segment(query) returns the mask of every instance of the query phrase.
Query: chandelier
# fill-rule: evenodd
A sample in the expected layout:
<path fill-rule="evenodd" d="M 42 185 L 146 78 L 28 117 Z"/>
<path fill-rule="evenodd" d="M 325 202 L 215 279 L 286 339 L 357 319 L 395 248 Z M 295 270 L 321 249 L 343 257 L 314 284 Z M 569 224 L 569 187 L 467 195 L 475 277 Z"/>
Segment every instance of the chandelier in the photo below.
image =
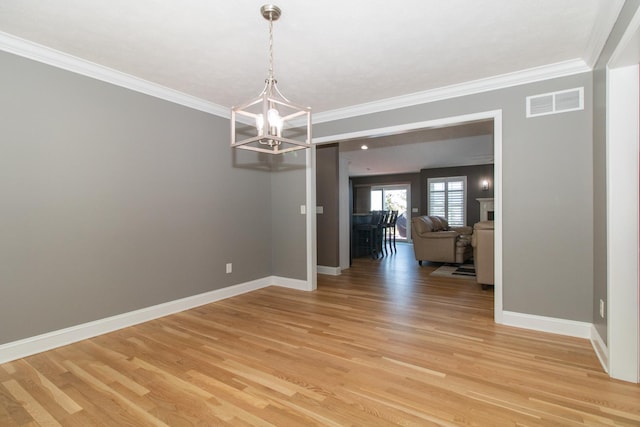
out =
<path fill-rule="evenodd" d="M 269 66 L 264 88 L 258 97 L 231 109 L 231 147 L 236 148 L 272 154 L 280 154 L 311 147 L 311 109 L 292 103 L 278 91 L 277 83 L 273 71 L 273 24 L 281 15 L 281 10 L 277 6 L 268 4 L 262 6 L 260 10 L 263 17 L 269 21 Z"/>

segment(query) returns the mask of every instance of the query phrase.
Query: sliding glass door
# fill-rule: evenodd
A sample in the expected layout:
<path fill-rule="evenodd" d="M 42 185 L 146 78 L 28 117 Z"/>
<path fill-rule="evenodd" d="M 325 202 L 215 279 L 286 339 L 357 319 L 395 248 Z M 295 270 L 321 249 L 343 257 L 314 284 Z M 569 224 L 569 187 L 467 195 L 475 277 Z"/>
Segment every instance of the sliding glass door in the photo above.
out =
<path fill-rule="evenodd" d="M 371 210 L 381 210 L 398 211 L 398 219 L 396 227 L 396 238 L 399 240 L 406 240 L 410 237 L 409 220 L 408 220 L 410 209 L 410 185 L 405 184 L 399 185 L 371 186 Z"/>

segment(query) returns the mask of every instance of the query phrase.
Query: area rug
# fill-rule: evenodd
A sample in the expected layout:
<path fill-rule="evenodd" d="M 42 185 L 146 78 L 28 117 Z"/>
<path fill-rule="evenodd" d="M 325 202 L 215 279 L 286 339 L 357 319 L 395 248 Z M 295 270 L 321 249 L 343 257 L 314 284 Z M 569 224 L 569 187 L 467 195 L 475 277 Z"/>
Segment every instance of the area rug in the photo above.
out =
<path fill-rule="evenodd" d="M 475 271 L 475 266 L 472 264 L 464 264 L 460 265 L 456 264 L 445 264 L 440 267 L 432 272 L 430 275 L 442 277 L 448 277 L 453 278 L 475 280 L 476 276 Z"/>

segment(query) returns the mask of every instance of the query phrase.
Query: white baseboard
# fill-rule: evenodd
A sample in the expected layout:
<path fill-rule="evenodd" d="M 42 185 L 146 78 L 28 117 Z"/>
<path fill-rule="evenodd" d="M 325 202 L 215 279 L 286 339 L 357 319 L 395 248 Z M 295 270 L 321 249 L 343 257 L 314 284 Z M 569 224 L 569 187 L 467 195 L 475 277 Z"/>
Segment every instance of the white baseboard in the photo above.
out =
<path fill-rule="evenodd" d="M 0 345 L 0 363 L 4 363 L 24 357 L 100 335 L 210 303 L 260 289 L 269 286 L 279 286 L 297 290 L 310 291 L 310 286 L 306 281 L 275 276 L 268 277 L 176 300 L 55 331 Z M 504 311 L 503 316 L 503 324 L 528 329 L 590 339 L 599 358 L 606 371 L 608 364 L 608 352 L 605 344 L 593 326 L 589 323 Z"/>
<path fill-rule="evenodd" d="M 278 286 L 292 289 L 306 291 L 312 291 L 311 285 L 305 280 L 294 279 L 276 276 L 272 276 L 268 279 L 270 285 L 274 286 Z"/>
<path fill-rule="evenodd" d="M 503 319 L 502 324 L 528 329 L 558 334 L 568 336 L 590 339 L 592 324 L 587 322 L 583 322 L 521 313 L 515 312 L 503 311 Z"/>
<path fill-rule="evenodd" d="M 4 363 L 38 353 L 131 326 L 179 312 L 270 286 L 279 286 L 301 290 L 309 290 L 308 282 L 300 280 L 272 276 L 180 299 L 90 322 L 0 345 L 0 363 Z"/>
<path fill-rule="evenodd" d="M 601 337 L 594 325 L 592 325 L 591 330 L 591 335 L 590 337 L 593 348 L 605 372 L 609 373 L 609 363 L 608 348 L 604 341 Z"/>
<path fill-rule="evenodd" d="M 317 265 L 317 270 L 318 274 L 323 274 L 328 275 L 337 276 L 341 275 L 341 268 L 339 267 L 335 267 L 323 266 Z"/>

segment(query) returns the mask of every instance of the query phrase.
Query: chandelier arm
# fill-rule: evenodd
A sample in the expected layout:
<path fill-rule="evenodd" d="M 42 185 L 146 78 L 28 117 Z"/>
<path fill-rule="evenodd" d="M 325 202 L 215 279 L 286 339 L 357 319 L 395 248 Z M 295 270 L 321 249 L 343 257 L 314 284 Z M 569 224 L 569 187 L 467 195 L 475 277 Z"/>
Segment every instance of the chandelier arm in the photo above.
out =
<path fill-rule="evenodd" d="M 261 92 L 258 96 L 260 97 L 264 95 L 269 93 L 269 89 L 270 83 L 269 79 L 266 79 L 265 82 L 265 86 L 264 86 L 262 91 Z"/>
<path fill-rule="evenodd" d="M 287 102 L 289 103 L 292 102 L 288 100 L 279 90 L 276 83 L 277 83 L 274 79 L 274 83 L 272 86 L 273 89 L 275 89 L 275 91 L 277 94 L 279 96 Z"/>

